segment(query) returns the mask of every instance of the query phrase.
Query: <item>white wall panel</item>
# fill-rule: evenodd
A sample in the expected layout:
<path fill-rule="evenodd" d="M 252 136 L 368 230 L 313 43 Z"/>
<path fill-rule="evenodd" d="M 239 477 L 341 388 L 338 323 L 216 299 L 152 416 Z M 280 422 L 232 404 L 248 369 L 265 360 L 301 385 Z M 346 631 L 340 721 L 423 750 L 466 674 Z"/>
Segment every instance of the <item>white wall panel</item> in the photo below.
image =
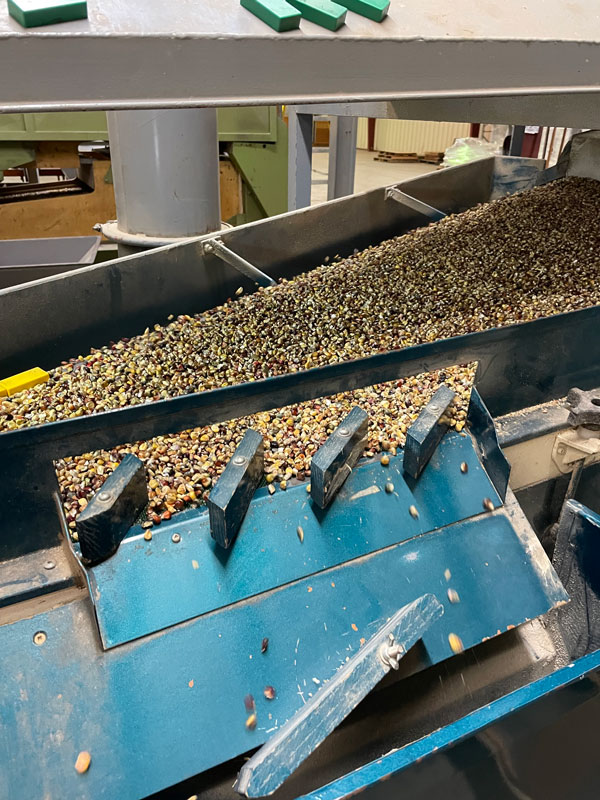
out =
<path fill-rule="evenodd" d="M 469 123 L 439 122 L 377 119 L 375 130 L 375 150 L 397 153 L 407 153 L 442 152 L 453 143 L 455 139 L 469 136 L 470 127 Z"/>
<path fill-rule="evenodd" d="M 368 122 L 367 118 L 358 118 L 357 137 L 357 148 L 362 149 L 368 149 Z"/>

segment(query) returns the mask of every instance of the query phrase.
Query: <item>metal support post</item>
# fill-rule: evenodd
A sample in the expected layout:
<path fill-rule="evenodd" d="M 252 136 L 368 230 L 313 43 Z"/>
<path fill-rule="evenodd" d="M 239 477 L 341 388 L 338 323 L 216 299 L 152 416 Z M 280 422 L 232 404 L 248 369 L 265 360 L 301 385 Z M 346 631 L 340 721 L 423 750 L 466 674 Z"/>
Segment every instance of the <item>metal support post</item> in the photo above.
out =
<path fill-rule="evenodd" d="M 519 125 L 514 125 L 512 128 L 512 132 L 510 146 L 509 155 L 514 156 L 521 156 L 523 147 L 525 130 L 525 126 Z"/>
<path fill-rule="evenodd" d="M 178 110 L 118 111 L 107 113 L 115 194 L 118 221 L 101 226 L 104 234 L 119 243 L 124 252 L 132 252 L 207 233 L 220 229 L 219 173 L 216 110 L 203 108 Z"/>
<path fill-rule="evenodd" d="M 354 189 L 357 133 L 358 117 L 350 116 L 332 116 L 330 120 L 330 133 L 328 179 L 328 190 L 327 199 L 329 200 L 353 194 Z"/>
<path fill-rule="evenodd" d="M 294 210 L 310 206 L 311 196 L 312 150 L 313 126 L 313 115 L 306 113 L 297 113 L 294 107 L 289 107 L 288 114 L 288 210 Z"/>

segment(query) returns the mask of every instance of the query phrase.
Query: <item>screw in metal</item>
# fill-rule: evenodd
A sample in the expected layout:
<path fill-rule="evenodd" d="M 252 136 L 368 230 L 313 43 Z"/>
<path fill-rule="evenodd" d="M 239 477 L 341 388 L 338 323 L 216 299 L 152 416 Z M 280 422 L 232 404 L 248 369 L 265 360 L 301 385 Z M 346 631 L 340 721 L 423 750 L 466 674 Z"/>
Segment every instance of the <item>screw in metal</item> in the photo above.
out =
<path fill-rule="evenodd" d="M 47 639 L 47 634 L 43 631 L 39 631 L 34 634 L 33 639 L 34 644 L 40 646 L 44 644 Z"/>
<path fill-rule="evenodd" d="M 237 466 L 241 466 L 245 464 L 247 460 L 244 456 L 240 455 L 238 455 L 233 457 L 233 464 Z"/>
<path fill-rule="evenodd" d="M 180 534 L 176 533 L 174 533 L 171 538 L 171 539 L 173 543 L 179 543 L 181 540 L 181 538 Z"/>
<path fill-rule="evenodd" d="M 344 436 L 348 436 L 350 433 L 349 429 L 345 427 L 340 427 L 338 430 L 339 435 Z"/>
<path fill-rule="evenodd" d="M 54 569 L 56 565 L 54 561 L 49 560 L 44 563 L 44 569 L 49 570 L 50 570 Z"/>
<path fill-rule="evenodd" d="M 105 502 L 111 499 L 111 495 L 109 491 L 103 491 L 99 493 L 98 498 L 100 501 Z"/>

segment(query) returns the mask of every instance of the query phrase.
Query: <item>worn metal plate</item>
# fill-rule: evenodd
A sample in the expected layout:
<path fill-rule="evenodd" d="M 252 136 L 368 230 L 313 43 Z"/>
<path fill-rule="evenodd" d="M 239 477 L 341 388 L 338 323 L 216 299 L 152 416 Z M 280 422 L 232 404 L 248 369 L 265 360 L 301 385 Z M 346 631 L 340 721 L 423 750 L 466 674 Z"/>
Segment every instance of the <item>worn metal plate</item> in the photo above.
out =
<path fill-rule="evenodd" d="M 266 591 L 333 566 L 483 512 L 482 500 L 489 496 L 497 506 L 501 502 L 477 458 L 471 438 L 450 432 L 441 442 L 415 487 L 411 489 L 402 476 L 402 455 L 392 459 L 388 468 L 376 462 L 356 468 L 326 512 L 317 507 L 301 485 L 270 496 L 264 488 L 258 491 L 247 512 L 233 549 L 226 553 L 211 540 L 207 512 L 186 512 L 154 529 L 152 541 L 145 541 L 141 528 L 135 527 L 114 556 L 89 570 L 90 585 L 104 647 L 109 648 Z M 384 489 L 386 481 L 392 481 L 395 491 L 389 495 Z M 414 520 L 408 509 L 415 504 L 420 517 Z M 461 473 L 460 464 L 465 460 L 469 466 L 468 474 Z M 180 533 L 181 541 L 175 544 L 171 539 L 174 532 Z M 303 528 L 303 544 L 298 540 L 297 527 Z"/>
<path fill-rule="evenodd" d="M 447 760 L 447 776 L 451 781 L 455 797 L 509 797 L 505 768 L 508 757 L 511 765 L 511 783 L 522 797 L 559 798 L 567 796 L 588 797 L 587 790 L 597 784 L 595 760 L 587 755 L 577 738 L 590 741 L 590 735 L 597 733 L 597 709 L 587 707 L 587 721 L 577 710 L 581 704 L 597 703 L 600 651 L 596 651 L 554 672 L 516 690 L 417 741 L 394 751 L 297 800 L 348 800 L 352 798 L 411 797 L 428 798 L 449 797 L 448 784 L 440 785 L 445 778 L 431 761 L 434 757 Z M 548 770 L 548 760 L 535 758 L 544 744 L 558 739 L 556 768 Z M 429 777 L 411 784 L 410 776 L 402 783 L 402 773 L 426 760 L 423 766 Z M 470 737 L 472 747 L 465 753 L 447 751 Z M 577 728 L 581 734 L 567 743 L 563 737 L 569 728 Z M 498 750 L 486 747 L 484 742 L 498 742 L 503 745 Z M 583 769 L 576 772 L 571 766 L 580 759 Z M 386 788 L 385 796 L 377 791 L 383 781 Z M 579 682 L 587 677 L 587 687 Z M 571 751 L 572 761 L 564 748 Z M 530 795 L 529 788 L 536 790 Z"/>
<path fill-rule="evenodd" d="M 0 628 L 0 717 L 8 736 L 0 736 L 0 797 L 89 798 L 141 798 L 260 745 L 302 706 L 316 687 L 313 678 L 324 682 L 401 606 L 430 591 L 441 599 L 446 611 L 424 637 L 425 656 L 433 663 L 452 657 L 447 634 L 455 632 L 467 648 L 514 625 L 541 614 L 567 597 L 530 528 L 520 535 L 515 522 L 511 525 L 502 509 L 433 533 L 406 541 L 272 591 L 151 636 L 102 652 L 90 603 L 79 601 Z M 134 581 L 121 583 L 121 603 L 133 616 L 137 604 L 167 603 L 148 582 L 136 595 Z M 245 727 L 244 696 L 250 692 L 255 696 L 258 720 L 254 731 Z M 83 777 L 72 768 L 79 750 L 89 750 L 93 764 Z M 445 593 L 449 586 L 459 591 L 461 603 L 450 604 Z M 32 643 L 34 633 L 46 630 L 48 639 L 40 648 Z M 274 686 L 278 697 L 270 702 L 261 695 L 266 684 Z M 174 580 L 170 586 L 172 602 L 186 590 Z M 269 637 L 268 651 L 261 654 L 261 641 Z M 302 546 L 294 535 L 297 554 Z"/>

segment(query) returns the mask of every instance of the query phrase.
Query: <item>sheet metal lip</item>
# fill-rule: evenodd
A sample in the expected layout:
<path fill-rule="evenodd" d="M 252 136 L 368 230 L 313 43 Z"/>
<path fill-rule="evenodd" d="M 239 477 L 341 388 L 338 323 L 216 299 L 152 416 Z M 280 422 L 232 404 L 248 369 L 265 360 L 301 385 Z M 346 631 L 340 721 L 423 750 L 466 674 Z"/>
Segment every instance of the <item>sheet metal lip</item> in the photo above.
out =
<path fill-rule="evenodd" d="M 540 405 L 498 417 L 494 421 L 500 446 L 504 448 L 510 447 L 538 437 L 568 428 L 567 419 L 569 412 L 564 406 L 553 403 Z"/>

